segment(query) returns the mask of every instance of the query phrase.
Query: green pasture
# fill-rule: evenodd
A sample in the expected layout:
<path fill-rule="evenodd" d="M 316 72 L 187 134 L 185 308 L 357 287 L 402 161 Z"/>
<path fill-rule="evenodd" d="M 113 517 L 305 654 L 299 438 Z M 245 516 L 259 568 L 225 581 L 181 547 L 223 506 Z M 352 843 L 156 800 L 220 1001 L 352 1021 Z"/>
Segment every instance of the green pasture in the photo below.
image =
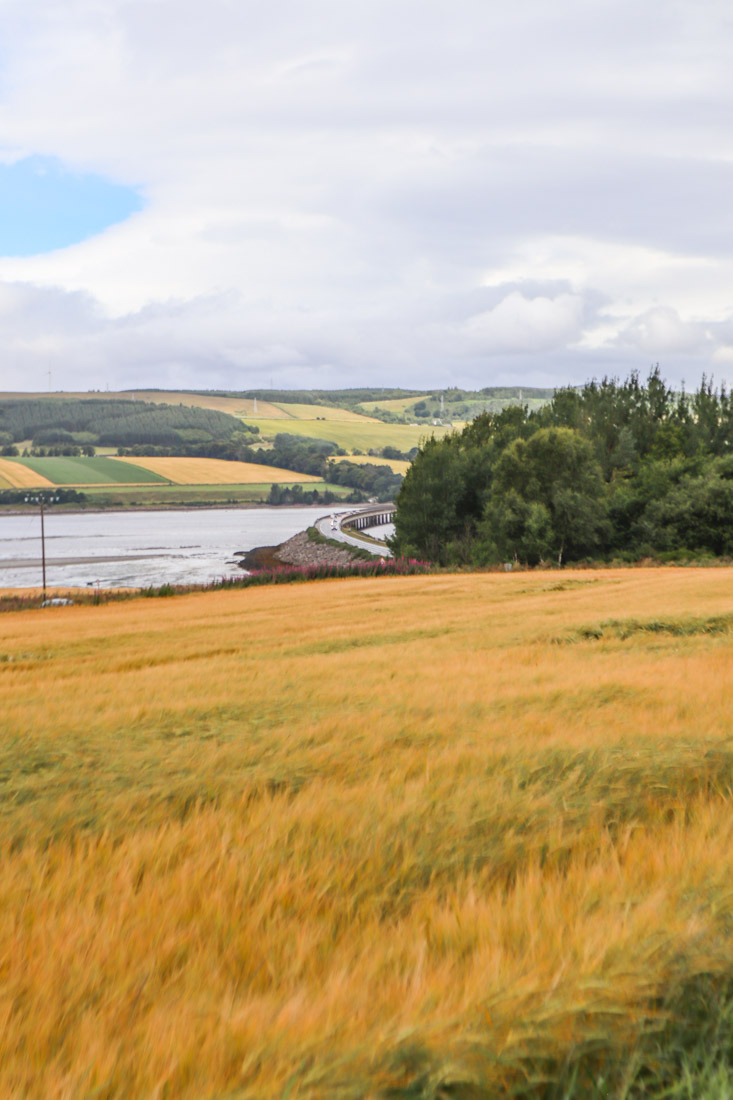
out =
<path fill-rule="evenodd" d="M 81 486 L 91 483 L 120 484 L 140 482 L 145 483 L 164 484 L 166 479 L 148 470 L 129 463 L 119 462 L 110 457 L 96 456 L 94 457 L 72 457 L 16 458 L 11 460 L 32 470 L 56 485 Z"/>
<path fill-rule="evenodd" d="M 391 446 L 407 452 L 432 435 L 441 436 L 452 429 L 447 427 L 415 426 L 404 424 L 389 424 L 360 418 L 353 421 L 330 420 L 326 421 L 300 420 L 289 422 L 277 419 L 259 419 L 253 422 L 259 426 L 262 437 L 272 439 L 276 434 L 285 432 L 310 438 L 332 441 L 347 451 L 376 449 Z"/>
<path fill-rule="evenodd" d="M 192 486 L 163 484 L 149 487 L 136 485 L 94 486 L 84 487 L 83 491 L 91 507 L 155 507 L 230 505 L 263 503 L 268 499 L 271 483 L 248 484 Z M 306 491 L 316 490 L 320 492 L 330 491 L 338 497 L 345 497 L 352 491 L 349 487 L 329 484 L 321 481 L 304 483 L 303 482 L 284 483 L 281 488 L 293 488 L 298 484 Z"/>

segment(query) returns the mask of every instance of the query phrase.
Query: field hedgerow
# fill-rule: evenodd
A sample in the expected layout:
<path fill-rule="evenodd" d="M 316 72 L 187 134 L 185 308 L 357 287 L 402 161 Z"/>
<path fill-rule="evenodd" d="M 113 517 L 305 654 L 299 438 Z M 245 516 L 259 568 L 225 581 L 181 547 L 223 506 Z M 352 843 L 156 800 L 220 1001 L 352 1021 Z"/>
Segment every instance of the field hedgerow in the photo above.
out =
<path fill-rule="evenodd" d="M 545 574 L 421 575 L 198 592 L 176 599 L 23 611 L 0 617 L 0 1095 L 16 1097 L 126 1096 L 463 1100 L 510 1096 L 538 1100 L 662 1097 L 719 1100 L 731 1094 L 733 1035 L 733 652 L 728 624 L 733 613 L 733 572 L 726 570 L 564 572 L 562 588 Z"/>

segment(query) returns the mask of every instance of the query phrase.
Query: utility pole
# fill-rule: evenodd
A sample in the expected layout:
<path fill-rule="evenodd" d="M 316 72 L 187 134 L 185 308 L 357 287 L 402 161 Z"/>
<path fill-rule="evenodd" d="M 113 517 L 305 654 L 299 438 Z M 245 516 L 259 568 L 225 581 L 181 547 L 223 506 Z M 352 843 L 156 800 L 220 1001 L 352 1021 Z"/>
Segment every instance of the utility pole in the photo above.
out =
<path fill-rule="evenodd" d="M 42 549 L 42 576 L 43 600 L 45 603 L 46 597 L 46 567 L 45 544 L 44 508 L 44 502 L 42 494 L 40 500 L 41 533 Z"/>
<path fill-rule="evenodd" d="M 46 603 L 46 570 L 45 537 L 44 506 L 45 503 L 53 504 L 59 499 L 58 497 L 50 496 L 47 502 L 42 492 L 36 496 L 26 496 L 24 500 L 28 503 L 38 503 L 40 507 L 41 531 L 42 555 L 42 572 L 43 602 Z"/>

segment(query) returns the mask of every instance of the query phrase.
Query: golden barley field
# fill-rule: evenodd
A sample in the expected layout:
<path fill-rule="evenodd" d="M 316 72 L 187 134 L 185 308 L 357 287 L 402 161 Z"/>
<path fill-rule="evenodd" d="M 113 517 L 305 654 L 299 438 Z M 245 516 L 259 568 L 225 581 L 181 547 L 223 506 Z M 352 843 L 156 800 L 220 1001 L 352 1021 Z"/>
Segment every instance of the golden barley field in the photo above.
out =
<path fill-rule="evenodd" d="M 733 972 L 733 570 L 667 568 L 354 579 L 8 613 L 0 616 L 0 1095 L 10 1097 L 422 1098 L 648 1096 L 626 1090 L 644 1051 L 644 1087 L 669 1064 L 672 1044 L 689 1049 L 693 1006 L 703 1029 Z"/>
<path fill-rule="evenodd" d="M 53 483 L 43 476 L 18 462 L 13 462 L 0 457 L 0 487 L 23 488 L 54 487 Z"/>
<path fill-rule="evenodd" d="M 187 485 L 206 484 L 257 484 L 286 483 L 321 481 L 318 477 L 261 464 L 192 457 L 142 457 L 120 458 L 115 461 L 127 462 L 151 471 L 164 477 L 177 484 Z"/>

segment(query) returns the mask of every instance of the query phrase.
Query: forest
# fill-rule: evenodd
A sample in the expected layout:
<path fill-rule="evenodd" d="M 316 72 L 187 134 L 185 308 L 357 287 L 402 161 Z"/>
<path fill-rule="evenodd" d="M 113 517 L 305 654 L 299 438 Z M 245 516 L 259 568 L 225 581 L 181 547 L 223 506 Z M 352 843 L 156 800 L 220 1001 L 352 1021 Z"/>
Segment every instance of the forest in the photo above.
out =
<path fill-rule="evenodd" d="M 423 557 L 443 565 L 489 565 L 507 561 L 533 565 L 601 560 L 633 561 L 650 557 L 664 560 L 733 555 L 733 396 L 704 377 L 696 393 L 677 392 L 667 385 L 656 366 L 643 383 L 636 372 L 624 381 L 606 378 L 577 388 L 558 389 L 549 404 L 531 411 L 520 405 L 481 415 L 459 432 L 424 443 L 408 472 L 397 499 L 395 549 L 398 554 Z"/>
<path fill-rule="evenodd" d="M 214 410 L 190 406 L 157 404 L 136 400 L 97 400 L 38 398 L 7 401 L 0 406 L 0 446 L 10 447 L 21 441 L 32 440 L 34 447 L 94 446 L 131 446 L 137 444 L 168 446 L 230 440 L 235 434 L 241 437 L 257 433 L 255 429 L 248 429 L 236 417 Z"/>

